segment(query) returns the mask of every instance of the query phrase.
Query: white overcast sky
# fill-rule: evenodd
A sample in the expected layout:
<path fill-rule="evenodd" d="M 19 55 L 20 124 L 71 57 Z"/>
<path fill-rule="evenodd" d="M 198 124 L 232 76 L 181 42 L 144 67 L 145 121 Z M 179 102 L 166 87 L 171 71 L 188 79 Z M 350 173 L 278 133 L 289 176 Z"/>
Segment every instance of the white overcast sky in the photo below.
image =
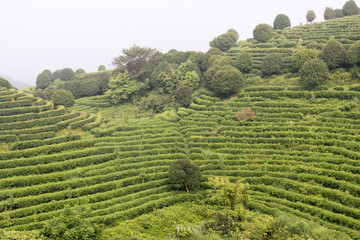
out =
<path fill-rule="evenodd" d="M 276 15 L 280 13 L 288 15 L 293 26 L 306 22 L 305 14 L 309 9 L 314 10 L 317 15 L 316 21 L 323 21 L 324 7 L 341 8 L 347 0 L 205 0 L 35 0 L 0 0 L 0 74 L 13 77 L 15 81 L 21 81 L 34 85 L 37 75 L 45 69 L 53 71 L 67 67 L 74 69 L 83 68 L 87 72 L 96 71 L 99 65 L 104 65 L 109 69 L 113 57 L 120 55 L 122 49 L 130 47 L 134 44 L 155 48 L 163 52 L 173 49 L 185 51 L 207 51 L 209 47 L 209 42 L 216 36 L 232 28 L 238 31 L 242 40 L 252 37 L 252 31 L 257 24 L 262 23 L 272 24 Z M 360 0 L 355 0 L 358 5 Z"/>

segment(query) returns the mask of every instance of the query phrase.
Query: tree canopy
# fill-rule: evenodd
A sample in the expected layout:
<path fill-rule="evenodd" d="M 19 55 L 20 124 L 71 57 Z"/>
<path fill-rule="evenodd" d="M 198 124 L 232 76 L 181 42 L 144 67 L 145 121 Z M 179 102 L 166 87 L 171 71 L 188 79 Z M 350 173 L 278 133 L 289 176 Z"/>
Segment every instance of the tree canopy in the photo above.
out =
<path fill-rule="evenodd" d="M 342 44 L 338 41 L 333 39 L 328 41 L 328 43 L 324 45 L 320 54 L 320 58 L 326 63 L 329 69 L 333 69 L 337 67 L 339 67 L 343 65 L 345 60 L 346 51 Z"/>
<path fill-rule="evenodd" d="M 311 23 L 316 19 L 316 15 L 314 11 L 313 10 L 309 10 L 306 15 L 306 20 Z"/>
<path fill-rule="evenodd" d="M 336 16 L 335 10 L 329 7 L 326 7 L 324 14 L 324 18 L 325 20 L 329 20 L 337 17 Z"/>
<path fill-rule="evenodd" d="M 359 14 L 359 9 L 355 1 L 354 0 L 350 0 L 346 2 L 343 7 L 342 10 L 343 15 L 346 16 L 356 15 Z"/>
<path fill-rule="evenodd" d="M 170 166 L 168 174 L 170 182 L 172 183 L 175 188 L 180 189 L 185 189 L 188 194 L 190 190 L 191 189 L 195 189 L 199 187 L 200 185 L 201 180 L 202 176 L 199 167 L 193 163 L 192 164 L 189 160 L 181 159 L 183 160 L 178 160 L 172 163 Z"/>
<path fill-rule="evenodd" d="M 272 38 L 274 31 L 273 33 L 273 29 L 270 25 L 266 24 L 258 24 L 253 31 L 253 35 L 254 39 L 258 41 L 259 42 L 265 43 L 266 42 Z"/>
<path fill-rule="evenodd" d="M 316 58 L 306 62 L 301 69 L 299 73 L 300 73 L 300 82 L 305 85 L 311 87 L 313 87 L 326 82 L 330 77 L 330 75 L 327 67 L 325 62 L 321 60 Z"/>
<path fill-rule="evenodd" d="M 4 87 L 8 89 L 12 88 L 12 85 L 9 83 L 10 82 L 5 79 L 0 77 L 0 87 Z"/>
<path fill-rule="evenodd" d="M 289 17 L 287 15 L 283 14 L 278 14 L 275 19 L 273 25 L 273 26 L 275 30 L 279 29 L 281 30 L 287 27 L 291 27 L 291 23 Z"/>
<path fill-rule="evenodd" d="M 232 47 L 236 46 L 237 41 L 239 37 L 239 35 L 234 29 L 230 29 L 227 33 L 222 34 L 215 38 L 209 43 L 210 47 L 214 47 L 219 49 L 222 51 L 226 51 L 230 49 Z"/>

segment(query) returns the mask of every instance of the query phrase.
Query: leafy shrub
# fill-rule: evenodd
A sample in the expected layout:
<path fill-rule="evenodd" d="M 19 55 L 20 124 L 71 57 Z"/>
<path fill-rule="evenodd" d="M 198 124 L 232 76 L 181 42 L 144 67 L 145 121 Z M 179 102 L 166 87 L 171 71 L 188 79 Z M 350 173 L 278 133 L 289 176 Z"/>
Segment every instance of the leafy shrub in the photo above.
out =
<path fill-rule="evenodd" d="M 340 18 L 344 16 L 342 10 L 343 9 L 335 9 L 335 12 L 336 18 Z"/>
<path fill-rule="evenodd" d="M 249 73 L 251 70 L 253 66 L 251 55 L 248 53 L 241 53 L 237 55 L 235 60 L 234 61 L 234 65 L 237 69 L 243 73 Z"/>
<path fill-rule="evenodd" d="M 291 23 L 289 17 L 287 15 L 283 14 L 278 14 L 275 19 L 273 25 L 275 30 L 281 29 L 279 30 L 281 30 L 287 27 L 291 27 Z"/>
<path fill-rule="evenodd" d="M 336 18 L 336 15 L 335 10 L 329 7 L 326 7 L 325 11 L 324 12 L 324 19 L 327 20 L 331 19 Z"/>
<path fill-rule="evenodd" d="M 258 41 L 259 42 L 264 43 L 271 39 L 273 35 L 273 29 L 270 25 L 266 24 L 258 24 L 253 31 L 253 35 L 254 39 Z"/>
<path fill-rule="evenodd" d="M 300 73 L 300 82 L 305 85 L 308 86 L 316 86 L 323 83 L 327 81 L 330 77 L 329 71 L 324 61 L 323 61 L 319 59 L 312 59 L 304 64 L 299 73 Z"/>
<path fill-rule="evenodd" d="M 223 52 L 219 49 L 215 47 L 213 47 L 209 49 L 206 53 L 206 55 L 210 56 L 217 55 L 224 55 L 224 52 Z"/>
<path fill-rule="evenodd" d="M 0 77 L 0 87 L 4 87 L 8 89 L 12 88 L 12 85 L 5 79 Z"/>
<path fill-rule="evenodd" d="M 61 70 L 60 75 L 60 79 L 64 81 L 68 81 L 75 75 L 74 71 L 70 68 L 65 68 Z"/>
<path fill-rule="evenodd" d="M 344 5 L 342 9 L 342 12 L 344 16 L 356 15 L 359 14 L 359 9 L 357 5 L 354 0 L 350 0 L 348 1 L 344 4 Z"/>
<path fill-rule="evenodd" d="M 51 100 L 54 104 L 54 106 L 61 105 L 65 105 L 63 106 L 69 107 L 73 105 L 75 103 L 73 94 L 69 91 L 62 89 L 56 89 L 51 97 Z"/>
<path fill-rule="evenodd" d="M 280 73 L 281 69 L 282 69 L 283 65 L 282 55 L 279 53 L 274 53 L 267 55 L 263 60 L 261 65 L 261 69 L 264 75 L 271 75 Z"/>
<path fill-rule="evenodd" d="M 100 65 L 98 68 L 98 71 L 102 71 L 106 70 L 106 67 L 104 65 Z"/>
<path fill-rule="evenodd" d="M 222 51 L 226 51 L 235 46 L 237 42 L 239 36 L 237 32 L 234 30 L 232 29 L 227 32 L 227 33 L 219 35 L 219 36 L 215 38 L 209 43 L 210 45 L 210 47 L 214 47 L 219 49 Z"/>
<path fill-rule="evenodd" d="M 292 59 L 294 63 L 295 68 L 298 70 L 300 70 L 304 64 L 306 62 L 310 60 L 318 57 L 318 51 L 311 49 L 300 49 L 293 55 Z"/>
<path fill-rule="evenodd" d="M 36 83 L 37 87 L 41 89 L 45 89 L 47 87 L 54 81 L 54 77 L 50 70 L 45 69 L 42 73 L 37 76 Z"/>
<path fill-rule="evenodd" d="M 72 209 L 66 206 L 64 210 L 61 214 L 50 221 L 41 232 L 41 236 L 47 237 L 47 239 L 61 240 L 71 240 L 75 239 L 82 240 L 98 239 L 101 232 L 100 228 L 97 224 L 93 223 L 88 220 L 89 214 L 89 210 L 78 206 Z"/>
<path fill-rule="evenodd" d="M 183 107 L 187 107 L 191 104 L 192 100 L 192 92 L 191 88 L 187 85 L 182 85 L 178 87 L 175 92 L 175 102 L 179 104 Z"/>
<path fill-rule="evenodd" d="M 354 65 L 360 64 L 360 41 L 356 41 L 350 46 L 346 53 L 345 61 L 347 65 L 352 66 L 356 66 Z"/>
<path fill-rule="evenodd" d="M 314 11 L 313 10 L 309 10 L 306 15 L 306 20 L 311 23 L 316 19 L 316 15 Z"/>
<path fill-rule="evenodd" d="M 256 117 L 255 111 L 254 113 L 251 109 L 252 108 L 248 108 L 246 109 L 242 109 L 238 110 L 236 114 L 235 115 L 235 119 L 239 121 L 247 121 L 251 119 L 252 118 Z"/>
<path fill-rule="evenodd" d="M 170 166 L 168 174 L 170 182 L 174 185 L 175 188 L 180 189 L 184 189 L 185 187 L 186 192 L 189 193 L 189 189 L 197 189 L 200 185 L 202 175 L 198 166 L 188 160 L 184 159 L 180 160 L 178 160 L 172 163 Z"/>
<path fill-rule="evenodd" d="M 345 50 L 343 46 L 339 41 L 335 40 L 331 40 L 326 44 L 324 45 L 322 50 L 320 54 L 320 58 L 326 63 L 329 69 L 333 69 L 340 66 L 344 64 L 346 51 Z"/>
<path fill-rule="evenodd" d="M 243 86 L 244 86 L 244 80 L 243 76 L 241 72 L 235 68 L 231 66 L 225 66 L 217 70 L 211 80 L 210 84 L 210 88 L 217 93 L 221 94 L 222 95 L 228 95 L 232 94 L 236 92 Z"/>
<path fill-rule="evenodd" d="M 79 74 L 86 73 L 84 69 L 80 68 L 76 70 L 74 74 L 75 75 Z"/>

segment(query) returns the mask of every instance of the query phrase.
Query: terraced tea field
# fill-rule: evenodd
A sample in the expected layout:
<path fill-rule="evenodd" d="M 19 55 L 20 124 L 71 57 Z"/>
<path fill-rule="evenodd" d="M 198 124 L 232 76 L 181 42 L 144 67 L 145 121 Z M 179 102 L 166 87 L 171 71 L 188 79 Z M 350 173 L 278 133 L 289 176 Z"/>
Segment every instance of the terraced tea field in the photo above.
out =
<path fill-rule="evenodd" d="M 280 210 L 307 219 L 316 221 L 327 227 L 343 232 L 357 240 L 360 236 L 360 187 L 360 158 L 359 149 L 360 113 L 356 111 L 346 111 L 353 100 L 357 103 L 360 93 L 348 91 L 341 92 L 333 91 L 321 91 L 317 92 L 295 91 L 279 87 L 256 87 L 247 89 L 229 102 L 222 102 L 217 98 L 206 95 L 199 96 L 188 109 L 181 109 L 178 113 L 182 116 L 180 132 L 185 135 L 190 158 L 200 166 L 204 176 L 226 176 L 233 180 L 243 179 L 251 185 L 251 208 L 272 214 Z M 236 121 L 235 116 L 237 110 L 251 108 L 257 116 L 247 121 Z"/>
<path fill-rule="evenodd" d="M 321 49 L 323 45 L 331 38 L 334 38 L 343 44 L 345 48 L 348 48 L 351 44 L 360 39 L 360 35 L 359 31 L 360 25 L 360 16 L 358 15 L 329 20 L 319 23 L 315 23 L 297 26 L 290 28 L 286 28 L 283 30 L 278 30 L 272 39 L 271 39 L 266 43 L 259 43 L 252 39 L 245 42 L 240 42 L 239 46 L 230 49 L 227 53 L 229 56 L 234 57 L 241 53 L 249 53 L 253 62 L 254 68 L 260 69 L 262 61 L 267 54 L 278 53 L 282 55 L 284 64 L 283 71 L 288 72 L 293 69 L 291 56 L 296 51 L 298 46 L 303 46 L 310 48 Z"/>
<path fill-rule="evenodd" d="M 46 221 L 59 214 L 66 205 L 85 204 L 91 209 L 91 220 L 99 223 L 110 224 L 120 219 L 130 219 L 162 207 L 201 197 L 197 193 L 189 194 L 172 190 L 167 175 L 169 165 L 174 160 L 188 158 L 200 166 L 205 181 L 209 176 L 225 176 L 233 180 L 242 179 L 250 184 L 250 208 L 272 215 L 280 211 L 318 222 L 328 228 L 338 230 L 358 240 L 360 235 L 360 163 L 359 142 L 360 123 L 358 105 L 360 93 L 355 91 L 304 91 L 294 87 L 249 87 L 228 101 L 222 101 L 208 92 L 197 97 L 188 109 L 180 108 L 178 112 L 180 120 L 176 122 L 164 121 L 155 118 L 121 119 L 108 119 L 101 125 L 100 115 L 87 115 L 83 113 L 69 112 L 62 107 L 54 108 L 50 104 L 14 91 L 0 90 L 0 136 L 2 140 L 0 159 L 0 227 L 11 230 L 28 230 L 41 228 Z M 235 120 L 237 110 L 250 108 L 257 115 L 246 121 Z M 91 133 L 81 134 L 83 128 L 91 129 Z M 64 131 L 70 132 L 63 137 Z"/>

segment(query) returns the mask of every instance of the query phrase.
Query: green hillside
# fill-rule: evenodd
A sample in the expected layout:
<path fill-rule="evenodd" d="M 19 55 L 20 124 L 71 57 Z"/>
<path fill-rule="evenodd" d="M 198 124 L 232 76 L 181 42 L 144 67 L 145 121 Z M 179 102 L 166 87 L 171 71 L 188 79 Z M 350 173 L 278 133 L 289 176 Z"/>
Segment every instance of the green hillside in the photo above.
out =
<path fill-rule="evenodd" d="M 217 55 L 189 52 L 158 54 L 152 49 L 144 49 L 155 54 L 147 62 L 137 58 L 130 64 L 134 73 L 129 74 L 125 64 L 114 70 L 75 74 L 73 79 L 61 80 L 52 76 L 44 89 L 27 90 L 48 99 L 60 84 L 75 96 L 75 105 L 70 107 L 59 106 L 28 93 L 0 86 L 0 239 L 15 239 L 45 239 L 43 231 L 47 228 L 54 232 L 60 231 L 67 213 L 74 211 L 74 215 L 66 220 L 85 215 L 82 223 L 101 228 L 98 239 L 322 239 L 360 239 L 360 86 L 351 72 L 357 65 L 330 70 L 328 82 L 318 86 L 301 85 L 299 73 L 294 70 L 293 54 L 304 47 L 320 50 L 331 38 L 339 40 L 347 49 L 360 38 L 360 14 L 276 31 L 272 39 L 263 44 L 251 38 Z M 211 92 L 216 71 L 235 71 L 233 66 L 215 66 L 229 60 L 221 57 L 228 56 L 236 59 L 243 53 L 250 54 L 254 68 L 248 73 L 239 73 L 241 83 L 235 92 Z M 175 188 L 169 179 L 169 167 L 178 160 L 189 160 L 200 168 L 202 176 L 200 189 L 190 189 L 190 194 Z M 272 53 L 281 53 L 285 66 L 279 75 L 263 76 L 260 71 L 264 58 Z M 178 93 L 183 84 L 188 84 L 189 95 L 183 94 L 192 103 L 179 106 Z M 215 185 L 216 179 L 220 181 L 230 180 L 229 184 Z M 134 50 L 145 50 L 135 45 Z"/>

